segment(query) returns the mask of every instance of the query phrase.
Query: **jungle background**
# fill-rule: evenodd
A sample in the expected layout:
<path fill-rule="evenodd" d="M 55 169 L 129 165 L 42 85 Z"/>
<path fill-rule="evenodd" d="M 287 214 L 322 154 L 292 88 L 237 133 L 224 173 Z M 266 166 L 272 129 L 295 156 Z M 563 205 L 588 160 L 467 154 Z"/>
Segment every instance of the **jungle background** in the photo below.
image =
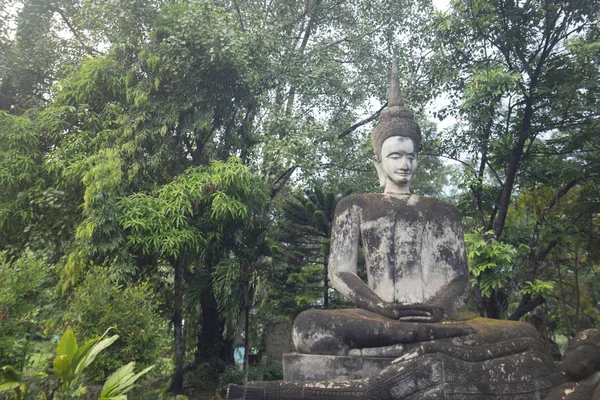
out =
<path fill-rule="evenodd" d="M 281 378 L 281 360 L 268 356 L 269 333 L 284 329 L 303 309 L 349 307 L 327 281 L 327 254 L 335 205 L 345 194 L 378 191 L 369 134 L 386 102 L 392 53 L 397 55 L 405 103 L 415 111 L 424 136 L 413 192 L 455 203 L 463 215 L 472 285 L 468 305 L 489 318 L 542 320 L 549 338 L 564 341 L 582 329 L 600 326 L 600 3 L 587 0 L 456 0 L 440 9 L 427 0 L 4 0 L 0 7 L 0 366 L 11 365 L 25 381 L 41 370 L 49 373 L 22 396 L 94 397 L 94 389 L 123 364 L 136 360 L 138 370 L 155 364 L 129 398 L 220 398 L 227 383 Z M 53 392 L 52 361 L 58 339 L 70 328 L 80 343 L 102 335 L 110 327 L 120 337 L 87 368 L 78 393 Z M 7 370 L 1 370 L 0 383 L 8 380 Z M 4 391 L 0 396 L 19 396 L 15 391 Z"/>

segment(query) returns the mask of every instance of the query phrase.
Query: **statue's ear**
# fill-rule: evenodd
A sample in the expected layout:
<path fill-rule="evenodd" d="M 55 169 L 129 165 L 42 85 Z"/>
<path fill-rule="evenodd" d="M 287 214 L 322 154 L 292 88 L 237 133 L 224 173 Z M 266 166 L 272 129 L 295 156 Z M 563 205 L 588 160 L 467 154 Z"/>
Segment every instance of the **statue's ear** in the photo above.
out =
<path fill-rule="evenodd" d="M 376 160 L 375 159 L 374 164 L 378 175 L 379 181 L 379 183 L 381 187 L 385 188 L 386 180 L 386 176 L 383 170 L 381 163 Z"/>

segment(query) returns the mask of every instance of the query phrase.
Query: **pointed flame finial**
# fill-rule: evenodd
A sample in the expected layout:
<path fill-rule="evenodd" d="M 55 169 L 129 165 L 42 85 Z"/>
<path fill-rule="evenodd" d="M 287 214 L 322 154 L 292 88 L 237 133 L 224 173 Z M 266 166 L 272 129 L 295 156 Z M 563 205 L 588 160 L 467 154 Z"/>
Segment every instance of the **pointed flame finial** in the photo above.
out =
<path fill-rule="evenodd" d="M 398 74 L 398 67 L 396 54 L 394 49 L 392 60 L 391 81 L 389 94 L 388 107 L 398 106 L 403 107 L 404 103 L 401 92 Z"/>

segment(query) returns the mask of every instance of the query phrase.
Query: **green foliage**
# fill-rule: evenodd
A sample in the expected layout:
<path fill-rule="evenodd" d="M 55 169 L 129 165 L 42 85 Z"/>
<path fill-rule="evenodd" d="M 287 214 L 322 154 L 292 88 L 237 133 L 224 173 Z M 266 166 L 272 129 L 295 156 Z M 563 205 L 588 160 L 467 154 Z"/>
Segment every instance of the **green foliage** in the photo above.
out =
<path fill-rule="evenodd" d="M 432 60 L 435 65 L 436 75 L 452 100 L 437 114 L 441 118 L 451 114 L 458 122 L 441 135 L 439 142 L 442 153 L 461 162 L 459 205 L 473 226 L 481 227 L 485 232 L 492 230 L 497 241 L 527 247 L 528 252 L 519 252 L 510 271 L 511 285 L 505 286 L 498 277 L 482 277 L 485 286 L 491 288 L 490 301 L 479 302 L 478 308 L 488 315 L 502 316 L 507 297 L 518 294 L 521 298 L 510 319 L 519 319 L 529 310 L 547 299 L 553 293 L 534 282 L 557 279 L 557 269 L 548 259 L 562 247 L 575 214 L 570 218 L 568 194 L 589 180 L 597 185 L 599 179 L 597 133 L 600 110 L 597 92 L 599 79 L 597 43 L 599 38 L 597 17 L 600 12 L 599 4 L 582 1 L 574 2 L 567 7 L 538 0 L 523 2 L 497 2 L 485 0 L 467 2 L 453 1 L 447 11 L 435 13 L 432 20 L 436 38 Z M 579 310 L 579 301 L 574 301 L 574 310 Z M 584 204 L 591 198 L 576 199 Z"/>
<path fill-rule="evenodd" d="M 11 399 L 46 399 L 49 392 L 51 397 L 57 400 L 77 399 L 85 395 L 88 389 L 79 382 L 85 370 L 91 365 L 98 355 L 115 342 L 119 336 L 105 337 L 112 328 L 108 328 L 103 335 L 92 339 L 79 346 L 72 330 L 67 329 L 57 344 L 56 355 L 53 361 L 53 372 L 58 380 L 58 386 L 52 390 L 32 386 L 39 381 L 46 381 L 47 377 L 46 373 L 35 373 L 27 381 L 23 381 L 23 375 L 10 366 L 6 366 L 0 369 L 0 393 L 7 393 Z M 132 373 L 136 363 L 132 362 L 116 370 L 107 380 L 102 388 L 99 400 L 127 400 L 126 393 L 132 389 L 139 378 L 153 368 L 153 365 L 136 374 Z"/>
<path fill-rule="evenodd" d="M 23 369 L 27 362 L 32 350 L 30 342 L 32 334 L 41 333 L 44 327 L 44 322 L 39 313 L 43 311 L 44 304 L 51 296 L 46 286 L 49 282 L 48 265 L 44 259 L 37 256 L 28 249 L 18 258 L 10 257 L 7 252 L 0 252 L 0 365 L 11 365 L 18 369 Z"/>
<path fill-rule="evenodd" d="M 255 180 L 249 170 L 237 158 L 231 158 L 226 162 L 215 161 L 209 167 L 195 167 L 189 169 L 172 182 L 160 188 L 152 196 L 140 193 L 121 199 L 122 223 L 128 234 L 127 238 L 130 245 L 148 254 L 156 251 L 163 256 L 174 258 L 187 249 L 197 252 L 203 251 L 209 244 L 213 245 L 219 241 L 224 227 L 236 221 L 242 220 L 248 216 L 247 202 L 264 203 L 266 199 L 264 186 Z M 217 229 L 207 229 L 208 225 Z"/>
<path fill-rule="evenodd" d="M 554 288 L 555 283 L 551 281 L 544 281 L 537 279 L 533 282 L 527 281 L 524 289 L 522 289 L 522 293 L 531 295 L 536 296 L 545 296 L 551 293 Z"/>
<path fill-rule="evenodd" d="M 120 368 L 108 377 L 101 390 L 99 400 L 126 400 L 127 398 L 126 394 L 132 389 L 134 388 L 137 380 L 151 370 L 155 366 L 150 366 L 134 375 L 135 362 L 131 362 Z"/>
<path fill-rule="evenodd" d="M 469 233 L 465 234 L 465 242 L 467 249 L 467 255 L 469 271 L 472 276 L 471 285 L 479 288 L 482 296 L 489 297 L 494 289 L 498 289 L 503 287 L 507 279 L 507 273 L 511 270 L 512 264 L 517 253 L 516 249 L 512 246 L 506 243 L 499 242 L 493 238 L 493 232 L 485 232 L 479 228 Z"/>
<path fill-rule="evenodd" d="M 296 288 L 293 299 L 297 306 L 301 308 L 311 308 L 321 300 L 323 293 L 323 285 L 324 269 L 322 265 L 315 264 L 317 265 L 307 265 L 303 266 L 298 270 L 289 274 L 288 278 L 286 283 Z"/>
<path fill-rule="evenodd" d="M 103 335 L 92 339 L 86 342 L 79 348 L 78 344 L 72 329 L 68 329 L 61 338 L 57 346 L 55 359 L 53 361 L 53 370 L 55 375 L 59 378 L 60 382 L 58 390 L 58 399 L 67 399 L 79 397 L 86 392 L 85 387 L 80 385 L 79 380 L 85 369 L 95 360 L 99 353 L 108 347 L 117 340 L 119 336 L 115 335 L 105 338 L 110 329 L 106 330 Z"/>
<path fill-rule="evenodd" d="M 527 2 L 457 1 L 428 24 L 432 5 L 427 1 L 294 2 L 274 0 L 266 8 L 263 2 L 165 1 L 10 1 L 0 8 L 0 210 L 0 248 L 19 258 L 27 247 L 47 257 L 48 271 L 63 270 L 62 290 L 74 290 L 80 306 L 73 305 L 67 320 L 88 324 L 79 338 L 95 336 L 93 320 L 118 326 L 121 340 L 105 352 L 109 353 L 127 338 L 125 321 L 144 333 L 125 346 L 131 349 L 148 346 L 147 361 L 157 353 L 147 334 L 150 326 L 162 340 L 163 324 L 142 315 L 143 327 L 132 322 L 153 289 L 163 292 L 166 306 L 171 306 L 170 267 L 180 260 L 188 321 L 201 321 L 198 310 L 218 309 L 233 334 L 235 316 L 271 283 L 264 313 L 287 318 L 333 294 L 323 283 L 334 202 L 347 188 L 373 192 L 375 180 L 368 131 L 387 95 L 390 49 L 398 51 L 406 103 L 415 110 L 442 91 L 448 91 L 450 104 L 436 115 L 454 115 L 458 127 L 439 134 L 423 123 L 424 152 L 460 159 L 469 167 L 461 174 L 458 201 L 471 226 L 485 227 L 470 245 L 471 271 L 483 294 L 502 288 L 530 297 L 545 295 L 554 308 L 564 296 L 564 325 L 595 324 L 598 297 L 596 241 L 598 154 L 598 5 L 581 0 L 564 6 L 535 0 Z M 418 193 L 439 195 L 446 180 L 438 158 L 423 158 L 415 186 Z M 215 331 L 212 343 L 197 343 L 197 348 L 227 348 L 222 328 L 204 321 L 198 338 Z M 22 338 L 32 319 L 7 320 L 16 314 L 12 306 L 0 326 Z M 588 193 L 549 205 L 573 179 L 578 187 L 589 178 Z M 290 185 L 313 189 L 286 210 Z M 0 354 L 21 349 L 13 337 L 0 332 Z M 92 265 L 103 265 L 126 297 L 95 272 Z M 25 310 L 37 319 L 36 292 L 30 292 Z M 514 255 L 503 243 L 529 247 L 529 254 Z M 101 357 L 93 363 L 105 372 L 116 367 L 114 360 L 103 367 Z M 540 200 L 516 204 L 515 195 Z M 497 242 L 483 234 L 493 227 Z M 553 292 L 541 282 L 557 281 Z M 496 217 L 508 212 L 506 227 Z M 129 363 L 133 351 L 119 356 Z M 95 297 L 76 287 L 82 283 Z M 96 288 L 86 274 L 99 280 Z M 331 185 L 317 192 L 322 181 Z M 585 257 L 576 249 L 589 248 Z M 216 362 L 205 368 L 222 368 Z"/>
<path fill-rule="evenodd" d="M 113 326 L 121 339 L 105 351 L 87 371 L 86 380 L 92 382 L 101 382 L 113 371 L 125 362 L 135 361 L 144 368 L 152 364 L 156 364 L 162 350 L 167 347 L 167 323 L 161 316 L 160 305 L 150 285 L 146 283 L 124 287 L 115 284 L 107 277 L 106 269 L 94 268 L 74 292 L 63 320 L 65 325 L 71 326 L 78 338 L 89 338 L 102 334 L 102 327 Z"/>
<path fill-rule="evenodd" d="M 0 368 L 0 394 L 7 396 L 7 400 L 22 400 L 31 399 L 32 395 L 41 391 L 41 394 L 35 398 L 38 399 L 46 399 L 46 396 L 40 387 L 46 382 L 47 374 L 42 372 L 35 373 L 27 377 L 23 377 L 23 374 L 19 372 L 9 365 Z"/>
<path fill-rule="evenodd" d="M 333 221 L 337 204 L 344 196 L 349 195 L 350 191 L 341 192 L 332 188 L 324 188 L 320 183 L 313 188 L 302 191 L 298 190 L 293 192 L 282 202 L 277 235 L 280 243 L 277 249 L 281 262 L 286 264 L 288 270 L 284 276 L 284 282 L 279 281 L 278 277 L 274 276 L 274 285 L 286 287 L 281 294 L 276 287 L 269 291 L 274 294 L 272 301 L 277 302 L 285 301 L 283 297 L 290 297 L 289 301 L 296 304 L 294 314 L 307 307 L 318 305 L 329 308 L 329 286 L 326 282 L 330 240 Z"/>

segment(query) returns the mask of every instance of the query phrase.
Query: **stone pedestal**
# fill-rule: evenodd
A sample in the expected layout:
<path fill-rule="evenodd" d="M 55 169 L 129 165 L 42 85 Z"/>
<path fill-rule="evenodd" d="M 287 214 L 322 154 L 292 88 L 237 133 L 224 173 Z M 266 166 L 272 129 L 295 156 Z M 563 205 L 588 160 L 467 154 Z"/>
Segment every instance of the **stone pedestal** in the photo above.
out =
<path fill-rule="evenodd" d="M 293 353 L 283 354 L 283 368 L 284 380 L 289 381 L 343 381 L 367 378 L 376 375 L 389 366 L 394 359 L 392 358 L 370 358 L 339 356 L 313 355 Z"/>

